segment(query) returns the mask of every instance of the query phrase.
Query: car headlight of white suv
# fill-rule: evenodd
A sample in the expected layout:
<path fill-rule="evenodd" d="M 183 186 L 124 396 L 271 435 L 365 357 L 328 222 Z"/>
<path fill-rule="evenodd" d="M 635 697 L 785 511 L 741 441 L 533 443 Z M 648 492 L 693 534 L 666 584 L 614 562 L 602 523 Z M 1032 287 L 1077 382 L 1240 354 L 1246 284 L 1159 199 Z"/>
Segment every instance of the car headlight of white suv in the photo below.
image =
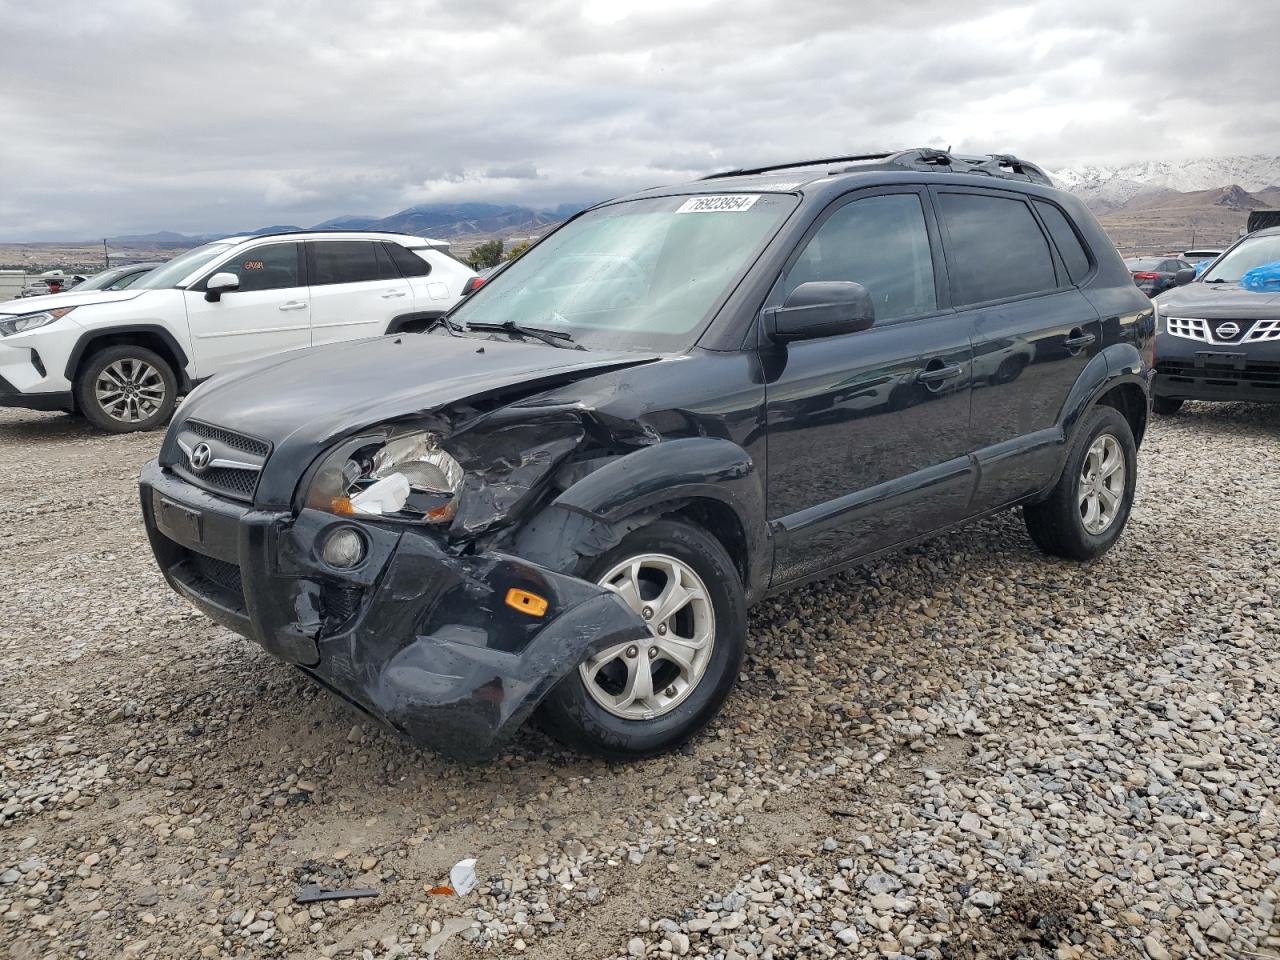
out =
<path fill-rule="evenodd" d="M 70 313 L 76 307 L 71 306 L 7 317 L 0 319 L 0 336 L 8 336 L 30 331 L 50 324 Z"/>

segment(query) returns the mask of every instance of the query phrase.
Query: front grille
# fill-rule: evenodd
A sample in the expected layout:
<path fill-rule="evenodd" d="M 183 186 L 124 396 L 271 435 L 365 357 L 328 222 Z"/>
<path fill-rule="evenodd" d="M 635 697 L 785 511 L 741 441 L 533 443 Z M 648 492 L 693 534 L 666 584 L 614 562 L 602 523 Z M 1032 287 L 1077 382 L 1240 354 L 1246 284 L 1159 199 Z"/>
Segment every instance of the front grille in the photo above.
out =
<path fill-rule="evenodd" d="M 224 493 L 241 500 L 251 501 L 259 476 L 259 471 L 220 467 L 207 469 L 200 474 L 192 468 L 188 455 L 183 450 L 182 455 L 181 467 L 187 478 L 196 485 L 211 491 Z"/>
<path fill-rule="evenodd" d="M 1186 318 L 1169 316 L 1164 318 L 1165 328 L 1170 335 L 1212 344 L 1258 343 L 1280 340 L 1280 319 L 1246 320 Z M 1228 324 L 1234 325 L 1236 332 L 1223 332 L 1223 327 Z"/>
<path fill-rule="evenodd" d="M 243 596 L 243 590 L 239 565 L 193 552 L 190 554 L 193 568 L 200 576 L 228 592 Z"/>
<path fill-rule="evenodd" d="M 271 445 L 260 439 L 192 419 L 181 426 L 177 440 L 182 459 L 174 466 L 184 479 L 206 490 L 243 501 L 252 501 L 261 470 L 271 450 Z M 192 454 L 202 445 L 208 446 L 212 462 L 202 470 L 196 470 L 192 463 Z"/>
<path fill-rule="evenodd" d="M 1199 365 L 1191 361 L 1167 359 L 1157 361 L 1157 373 L 1184 382 L 1203 382 L 1215 385 L 1244 386 L 1280 389 L 1280 362 L 1250 362 L 1242 369 L 1236 369 L 1232 364 L 1209 362 Z"/>
<path fill-rule="evenodd" d="M 222 606 L 243 612 L 246 607 L 239 565 L 187 550 L 185 560 L 174 569 L 173 574 L 185 582 L 189 588 L 198 594 Z"/>
<path fill-rule="evenodd" d="M 183 426 L 204 440 L 214 440 L 234 449 L 265 459 L 271 450 L 270 444 L 259 439 L 194 420 L 190 420 Z"/>

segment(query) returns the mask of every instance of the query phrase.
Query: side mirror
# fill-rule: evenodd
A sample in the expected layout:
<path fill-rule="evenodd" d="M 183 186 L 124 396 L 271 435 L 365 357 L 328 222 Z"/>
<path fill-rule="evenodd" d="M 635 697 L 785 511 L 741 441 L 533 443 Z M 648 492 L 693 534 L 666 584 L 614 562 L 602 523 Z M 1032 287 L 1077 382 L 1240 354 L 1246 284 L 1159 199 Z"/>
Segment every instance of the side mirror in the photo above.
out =
<path fill-rule="evenodd" d="M 239 289 L 240 280 L 237 274 L 229 272 L 219 272 L 212 275 L 206 283 L 205 299 L 209 302 L 216 302 L 220 300 L 223 293 Z"/>
<path fill-rule="evenodd" d="M 787 342 L 841 335 L 862 331 L 872 326 L 875 318 L 874 307 L 869 291 L 860 283 L 845 281 L 813 281 L 803 283 L 794 289 L 781 307 L 766 310 L 764 317 L 767 333 L 776 342 Z"/>
<path fill-rule="evenodd" d="M 1184 268 L 1176 272 L 1174 279 L 1175 285 L 1180 286 L 1187 284 L 1195 280 L 1197 273 L 1194 268 Z"/>

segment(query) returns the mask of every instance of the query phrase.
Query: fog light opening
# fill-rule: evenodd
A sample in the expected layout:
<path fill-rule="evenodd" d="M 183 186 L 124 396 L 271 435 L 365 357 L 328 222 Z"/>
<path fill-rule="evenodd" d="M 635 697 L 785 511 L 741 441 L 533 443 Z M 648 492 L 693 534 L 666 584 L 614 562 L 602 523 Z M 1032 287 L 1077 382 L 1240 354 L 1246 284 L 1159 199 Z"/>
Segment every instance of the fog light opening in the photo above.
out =
<path fill-rule="evenodd" d="M 328 565 L 340 569 L 349 569 L 357 566 L 365 559 L 366 547 L 364 537 L 355 529 L 344 527 L 336 530 L 327 537 L 322 549 L 322 558 Z"/>

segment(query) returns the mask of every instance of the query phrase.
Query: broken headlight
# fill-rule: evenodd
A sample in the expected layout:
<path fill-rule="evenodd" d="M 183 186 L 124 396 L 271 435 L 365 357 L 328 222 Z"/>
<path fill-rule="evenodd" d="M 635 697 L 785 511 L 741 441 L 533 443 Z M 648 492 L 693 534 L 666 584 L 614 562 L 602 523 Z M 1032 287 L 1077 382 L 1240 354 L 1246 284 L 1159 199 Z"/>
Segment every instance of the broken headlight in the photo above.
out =
<path fill-rule="evenodd" d="M 306 506 L 346 516 L 372 516 L 409 522 L 447 523 L 452 521 L 457 511 L 459 494 L 463 484 L 463 470 L 456 460 L 439 446 L 439 436 L 429 431 L 414 431 L 358 439 L 344 444 L 328 455 L 317 471 L 304 500 Z"/>

